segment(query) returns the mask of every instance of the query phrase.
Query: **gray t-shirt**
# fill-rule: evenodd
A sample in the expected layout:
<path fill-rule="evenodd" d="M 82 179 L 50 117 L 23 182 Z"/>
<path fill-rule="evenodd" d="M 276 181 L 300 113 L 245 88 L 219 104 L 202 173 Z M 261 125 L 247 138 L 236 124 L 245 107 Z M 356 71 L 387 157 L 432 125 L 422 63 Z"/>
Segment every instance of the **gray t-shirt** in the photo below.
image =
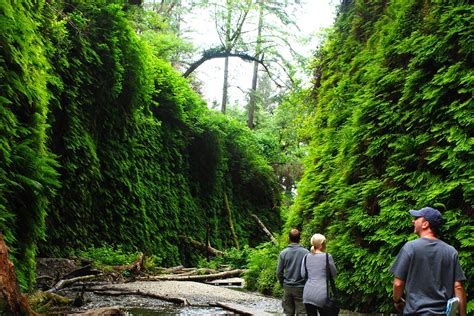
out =
<path fill-rule="evenodd" d="M 280 253 L 276 273 L 277 277 L 283 286 L 296 287 L 303 287 L 305 283 L 305 279 L 301 275 L 301 263 L 303 258 L 309 251 L 305 248 L 300 245 L 295 243 L 292 243 L 287 247 Z"/>
<path fill-rule="evenodd" d="M 307 270 L 308 278 L 303 291 L 303 304 L 311 304 L 322 308 L 325 305 L 327 296 L 326 267 L 326 253 L 309 253 L 303 260 L 301 267 L 301 273 L 304 278 Z M 329 253 L 328 257 L 330 272 L 335 280 L 336 275 L 336 269 L 333 258 Z"/>
<path fill-rule="evenodd" d="M 403 247 L 389 270 L 398 278 L 405 281 L 406 304 L 404 310 L 404 314 L 408 314 L 417 313 L 423 315 L 444 315 L 446 306 L 447 300 L 454 296 L 454 282 L 467 280 L 459 263 L 458 254 L 453 247 L 438 239 L 419 238 L 415 240 L 407 242 Z"/>

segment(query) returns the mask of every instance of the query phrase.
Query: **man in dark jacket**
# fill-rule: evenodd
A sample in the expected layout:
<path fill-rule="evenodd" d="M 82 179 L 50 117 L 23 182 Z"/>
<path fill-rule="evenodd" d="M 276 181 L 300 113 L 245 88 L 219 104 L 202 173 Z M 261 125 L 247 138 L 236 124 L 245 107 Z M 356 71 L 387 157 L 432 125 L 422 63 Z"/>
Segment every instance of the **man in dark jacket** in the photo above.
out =
<path fill-rule="evenodd" d="M 301 274 L 301 267 L 303 258 L 309 251 L 300 245 L 299 246 L 300 236 L 300 231 L 296 229 L 292 229 L 289 234 L 290 244 L 280 253 L 276 273 L 278 279 L 284 290 L 282 304 L 285 315 L 302 315 L 306 313 L 305 307 L 302 300 L 303 290 L 305 284 L 305 280 Z"/>

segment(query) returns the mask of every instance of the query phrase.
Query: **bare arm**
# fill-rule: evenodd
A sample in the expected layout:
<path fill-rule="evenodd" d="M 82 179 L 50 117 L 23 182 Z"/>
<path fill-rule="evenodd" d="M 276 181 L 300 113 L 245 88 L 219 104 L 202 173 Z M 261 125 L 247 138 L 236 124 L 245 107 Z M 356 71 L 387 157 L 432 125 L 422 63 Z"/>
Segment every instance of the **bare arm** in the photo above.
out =
<path fill-rule="evenodd" d="M 460 316 L 465 316 L 467 315 L 466 308 L 466 297 L 464 288 L 462 282 L 458 281 L 455 281 L 454 286 L 455 296 L 459 298 L 460 300 L 458 309 L 459 311 Z"/>
<path fill-rule="evenodd" d="M 403 309 L 405 305 L 405 301 L 402 296 L 403 296 L 404 289 L 405 285 L 405 281 L 402 280 L 396 277 L 395 276 L 393 283 L 393 299 L 395 308 L 399 311 L 403 310 Z"/>

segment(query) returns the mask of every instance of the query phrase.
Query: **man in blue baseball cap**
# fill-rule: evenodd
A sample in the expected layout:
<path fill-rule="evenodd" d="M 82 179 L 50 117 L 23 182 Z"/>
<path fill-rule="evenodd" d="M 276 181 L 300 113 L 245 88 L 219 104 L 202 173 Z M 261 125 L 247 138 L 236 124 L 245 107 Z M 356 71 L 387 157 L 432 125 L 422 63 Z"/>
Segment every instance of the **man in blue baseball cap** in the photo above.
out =
<path fill-rule="evenodd" d="M 408 211 L 413 217 L 414 231 L 420 238 L 406 243 L 400 251 L 395 261 L 389 269 L 394 275 L 393 290 L 394 307 L 399 311 L 403 311 L 403 315 L 445 315 L 447 301 L 454 296 L 459 297 L 459 312 L 461 316 L 466 316 L 466 297 L 462 282 L 467 280 L 460 265 L 456 249 L 437 238 L 438 228 L 442 225 L 443 219 L 439 211 L 430 207 L 425 207 L 421 209 Z"/>

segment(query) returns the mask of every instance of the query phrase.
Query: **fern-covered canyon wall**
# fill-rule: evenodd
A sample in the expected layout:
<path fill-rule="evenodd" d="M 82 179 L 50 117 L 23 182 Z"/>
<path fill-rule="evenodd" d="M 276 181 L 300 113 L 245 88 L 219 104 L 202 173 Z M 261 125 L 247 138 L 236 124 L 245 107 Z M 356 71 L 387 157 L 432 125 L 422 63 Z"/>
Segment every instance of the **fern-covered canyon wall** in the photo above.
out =
<path fill-rule="evenodd" d="M 362 311 L 391 311 L 391 292 L 393 276 L 387 271 L 402 245 L 408 240 L 416 237 L 412 231 L 408 210 L 430 205 L 439 209 L 445 218 L 445 224 L 440 237 L 458 249 L 462 266 L 469 281 L 464 285 L 471 300 L 469 310 L 473 311 L 472 296 L 474 231 L 473 152 L 473 54 L 474 40 L 472 22 L 474 7 L 466 1 L 383 0 L 361 1 L 342 1 L 335 26 L 318 52 L 314 65 L 314 102 L 308 105 L 309 115 L 305 118 L 306 129 L 311 140 L 304 176 L 298 188 L 298 195 L 285 228 L 301 227 L 308 245 L 312 233 L 319 232 L 328 236 L 328 251 L 333 254 L 338 269 L 337 286 L 341 290 L 345 308 Z"/>
<path fill-rule="evenodd" d="M 260 152 L 267 139 L 248 130 L 243 124 L 210 110 L 190 85 L 171 65 L 172 48 L 159 24 L 147 26 L 154 31 L 147 33 L 141 28 L 148 20 L 137 21 L 141 9 L 125 0 L 19 1 L 0 1 L 0 212 L 0 232 L 5 236 L 23 290 L 34 286 L 36 256 L 68 256 L 75 251 L 103 245 L 121 245 L 125 251 L 141 251 L 156 258 L 159 265 L 195 264 L 203 254 L 186 243 L 187 237 L 222 249 L 258 245 L 267 239 L 259 230 L 251 214 L 255 214 L 275 233 L 283 226 L 279 247 L 284 246 L 289 228 L 302 228 L 305 247 L 313 233 L 323 233 L 328 239 L 328 251 L 333 255 L 338 269 L 337 281 L 344 309 L 365 312 L 392 312 L 392 275 L 387 271 L 405 241 L 416 238 L 407 210 L 430 205 L 439 209 L 446 219 L 440 237 L 459 251 L 461 264 L 467 277 L 468 313 L 473 313 L 473 255 L 474 238 L 473 143 L 474 31 L 472 27 L 473 5 L 466 1 L 390 0 L 341 0 L 337 20 L 316 53 L 312 67 L 314 73 L 312 94 L 308 101 L 305 90 L 287 96 L 276 112 L 295 111 L 290 115 L 282 115 L 298 145 L 309 140 L 306 160 L 303 178 L 297 185 L 298 193 L 288 213 L 284 205 L 280 220 L 280 188 L 271 167 Z M 279 248 L 268 242 L 250 251 L 246 277 L 248 286 L 269 294 L 281 294 L 281 288 L 274 275 Z M 276 156 L 280 147 L 267 146 L 267 156 Z"/>
<path fill-rule="evenodd" d="M 128 13 L 137 8 L 121 1 L 76 1 L 64 3 L 40 1 L 8 1 L 0 3 L 0 104 L 0 149 L 0 229 L 10 247 L 20 282 L 25 289 L 35 283 L 34 264 L 36 255 L 51 256 L 65 256 L 73 250 L 104 244 L 123 244 L 126 249 L 137 250 L 157 256 L 163 265 L 195 262 L 199 253 L 184 242 L 187 237 L 222 248 L 256 244 L 264 240 L 250 214 L 255 213 L 275 231 L 281 224 L 278 209 L 279 189 L 271 169 L 259 152 L 251 133 L 239 124 L 207 109 L 204 103 L 183 78 L 173 70 L 168 61 L 154 54 L 150 46 L 132 27 Z"/>

